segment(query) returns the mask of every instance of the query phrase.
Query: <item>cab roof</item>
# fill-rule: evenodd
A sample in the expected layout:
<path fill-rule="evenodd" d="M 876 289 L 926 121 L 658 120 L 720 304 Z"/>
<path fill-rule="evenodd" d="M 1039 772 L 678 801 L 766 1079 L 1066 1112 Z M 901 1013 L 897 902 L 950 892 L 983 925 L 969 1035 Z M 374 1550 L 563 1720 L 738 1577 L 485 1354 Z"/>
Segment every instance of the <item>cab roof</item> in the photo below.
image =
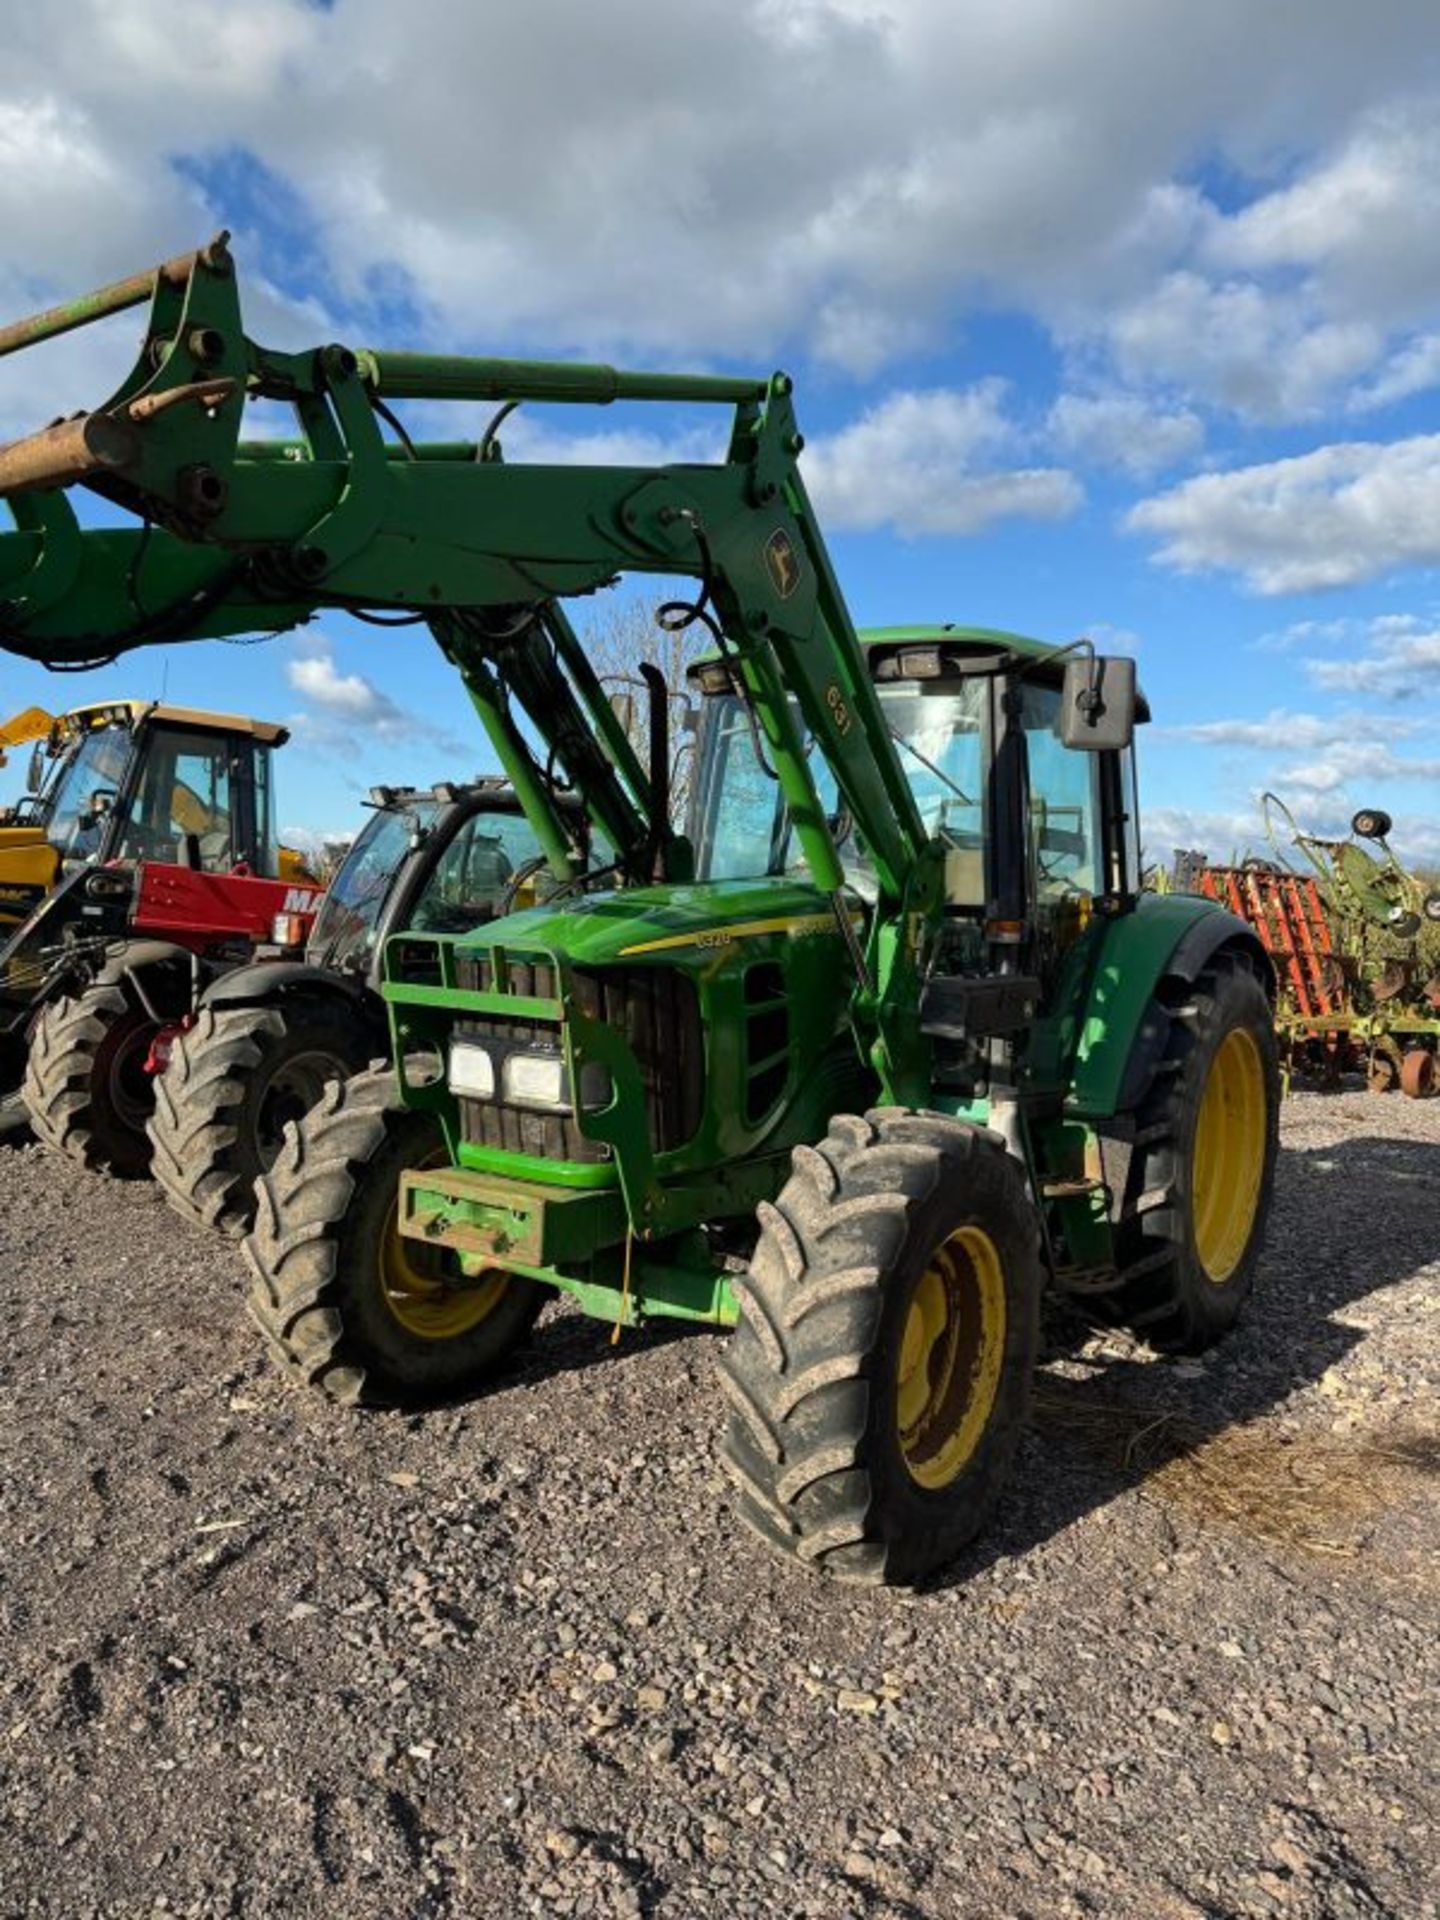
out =
<path fill-rule="evenodd" d="M 942 648 L 948 655 L 981 657 L 1007 653 L 1042 664 L 1065 650 L 1059 645 L 1006 630 L 943 623 L 926 625 L 863 628 L 856 631 L 861 645 L 868 651 L 897 654 L 908 648 Z M 1150 710 L 1142 690 L 1137 689 L 1136 721 L 1149 721 Z M 717 652 L 707 651 L 689 669 L 693 673 L 720 659 Z M 1057 685 L 1060 677 L 1061 664 L 1057 659 L 1054 676 Z"/>
<path fill-rule="evenodd" d="M 282 725 L 247 716 L 194 709 L 141 699 L 123 698 L 114 700 L 82 704 L 59 716 L 56 725 L 80 731 L 89 731 L 109 724 L 123 724 L 133 729 L 143 724 L 166 724 L 215 730 L 251 737 L 266 745 L 282 745 L 289 737 L 289 730 Z"/>

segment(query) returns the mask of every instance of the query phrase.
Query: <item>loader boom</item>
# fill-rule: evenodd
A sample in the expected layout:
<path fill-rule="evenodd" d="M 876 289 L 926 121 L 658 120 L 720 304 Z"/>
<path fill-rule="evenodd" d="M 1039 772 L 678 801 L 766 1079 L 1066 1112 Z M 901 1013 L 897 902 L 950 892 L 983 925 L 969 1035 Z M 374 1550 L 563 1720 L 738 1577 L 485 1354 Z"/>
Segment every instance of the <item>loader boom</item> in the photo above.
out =
<path fill-rule="evenodd" d="M 149 298 L 147 331 L 133 370 L 103 406 L 0 449 L 0 484 L 17 526 L 0 540 L 0 646 L 54 666 L 111 658 L 136 646 L 296 627 L 326 608 L 427 625 L 457 671 L 558 872 L 568 872 L 565 826 L 548 797 L 558 774 L 581 792 L 629 878 L 686 878 L 689 848 L 655 812 L 649 783 L 561 610 L 564 599 L 599 591 L 622 572 L 693 576 L 700 586 L 687 616 L 710 624 L 758 726 L 809 867 L 853 941 L 842 868 L 806 756 L 812 741 L 832 772 L 847 819 L 863 838 L 880 890 L 866 954 L 855 950 L 859 1008 L 872 1026 L 898 1016 L 913 1028 L 887 1055 L 914 1063 L 900 1078 L 918 1086 L 923 1054 L 914 1025 L 922 925 L 938 913 L 941 861 L 919 819 L 797 467 L 802 444 L 786 375 L 767 380 L 620 372 L 608 367 L 319 348 L 309 353 L 276 354 L 244 335 L 236 273 L 223 235 L 195 254 L 4 331 L 4 353 Z M 490 431 L 474 442 L 425 444 L 381 432 L 389 401 L 609 404 L 617 399 L 723 405 L 734 412 L 723 460 L 664 466 L 506 466 Z M 299 437 L 281 445 L 241 439 L 244 403 L 263 398 L 291 404 Z M 81 529 L 67 491 L 77 485 L 136 515 L 136 529 Z M 546 745 L 543 765 L 514 714 L 517 706 Z"/>

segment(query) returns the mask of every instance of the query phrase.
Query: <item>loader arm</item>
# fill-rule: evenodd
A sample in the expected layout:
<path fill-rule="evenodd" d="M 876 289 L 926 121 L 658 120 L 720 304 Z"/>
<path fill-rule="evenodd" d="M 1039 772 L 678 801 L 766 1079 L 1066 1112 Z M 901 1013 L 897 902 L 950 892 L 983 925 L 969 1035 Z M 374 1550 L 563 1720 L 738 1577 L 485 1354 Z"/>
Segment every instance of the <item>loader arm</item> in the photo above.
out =
<path fill-rule="evenodd" d="M 561 604 L 632 572 L 690 576 L 700 583 L 690 617 L 707 619 L 757 722 L 809 868 L 851 934 L 841 863 L 809 769 L 807 741 L 824 756 L 880 887 L 866 954 L 856 953 L 858 999 L 871 1027 L 896 1016 L 913 1028 L 924 927 L 938 915 L 941 870 L 896 754 L 802 480 L 790 380 L 618 372 L 610 367 L 323 348 L 296 354 L 273 353 L 244 335 L 236 273 L 223 235 L 196 253 L 0 332 L 0 356 L 148 299 L 147 331 L 132 372 L 103 405 L 0 449 L 0 480 L 16 529 L 0 537 L 0 647 L 55 666 L 109 659 L 136 646 L 292 628 L 327 609 L 426 623 L 460 676 L 555 866 L 565 872 L 565 828 L 551 797 L 557 776 L 578 789 L 631 877 L 684 877 L 689 848 L 654 811 L 649 783 L 564 616 Z M 414 443 L 394 419 L 390 402 L 607 404 L 619 399 L 722 405 L 734 411 L 726 456 L 717 462 L 658 466 L 505 465 L 493 440 Z M 262 397 L 291 405 L 298 436 L 285 444 L 241 439 L 244 404 Z M 77 485 L 136 516 L 136 528 L 81 529 L 69 496 Z M 545 745 L 544 763 L 530 746 L 516 708 Z M 910 1031 L 903 1053 L 924 1052 Z"/>

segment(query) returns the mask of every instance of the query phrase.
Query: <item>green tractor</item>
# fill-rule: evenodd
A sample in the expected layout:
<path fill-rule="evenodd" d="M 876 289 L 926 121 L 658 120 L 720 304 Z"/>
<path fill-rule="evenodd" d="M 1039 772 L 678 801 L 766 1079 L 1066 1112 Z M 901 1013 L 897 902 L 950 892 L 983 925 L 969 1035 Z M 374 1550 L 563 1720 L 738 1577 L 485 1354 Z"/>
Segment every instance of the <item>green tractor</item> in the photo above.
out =
<path fill-rule="evenodd" d="M 1024 1423 L 1044 1284 L 1168 1350 L 1200 1351 L 1233 1325 L 1254 1282 L 1276 1154 L 1278 1087 L 1269 962 L 1245 923 L 1192 896 L 1141 897 L 1132 730 L 1145 715 L 1130 662 L 959 627 L 855 633 L 803 484 L 790 382 L 348 350 L 276 355 L 246 338 L 224 241 L 0 335 L 0 351 L 149 299 L 148 333 L 133 375 L 104 407 L 0 451 L 0 482 L 19 524 L 0 544 L 1 644 L 56 663 L 143 642 L 291 626 L 325 607 L 426 624 L 464 683 L 556 875 L 548 901 L 463 934 L 398 933 L 384 959 L 396 1067 L 331 1085 L 262 1179 L 248 1251 L 254 1316 L 289 1372 L 339 1401 L 416 1404 L 469 1389 L 504 1363 L 553 1289 L 618 1329 L 662 1317 L 727 1328 L 724 1455 L 745 1521 L 788 1558 L 842 1580 L 914 1582 L 957 1554 L 993 1506 Z M 671 822 L 666 688 L 652 685 L 649 763 L 642 765 L 562 609 L 627 572 L 695 580 L 660 620 L 708 630 L 688 831 Z M 603 403 L 620 398 L 730 408 L 725 459 L 665 467 L 505 465 L 492 424 L 473 442 L 415 442 L 393 412 L 404 401 Z M 300 432 L 289 446 L 240 440 L 245 397 L 289 400 Z M 561 793 L 573 790 L 616 854 L 610 869 L 576 868 Z M 79 532 L 65 489 L 79 482 L 152 524 Z M 141 559 L 155 630 L 138 632 L 124 583 Z"/>

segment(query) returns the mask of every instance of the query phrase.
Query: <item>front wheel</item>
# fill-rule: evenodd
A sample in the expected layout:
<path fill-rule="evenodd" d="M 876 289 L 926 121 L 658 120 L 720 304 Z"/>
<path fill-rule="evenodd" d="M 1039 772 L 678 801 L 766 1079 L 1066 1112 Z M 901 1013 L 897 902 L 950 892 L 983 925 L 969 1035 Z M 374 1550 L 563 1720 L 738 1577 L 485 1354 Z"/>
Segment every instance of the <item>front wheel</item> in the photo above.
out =
<path fill-rule="evenodd" d="M 300 1119 L 321 1097 L 329 1080 L 346 1077 L 368 1064 L 373 1054 L 370 1031 L 347 1004 L 299 998 L 273 1005 L 203 1007 L 191 1029 L 175 1036 L 166 1068 L 154 1084 L 155 1103 L 148 1130 L 153 1149 L 152 1172 L 172 1208 L 189 1222 L 238 1238 L 251 1228 L 255 1212 L 254 1183 L 279 1153 L 286 1123 Z"/>
<path fill-rule="evenodd" d="M 984 1523 L 1006 1478 L 1023 1425 L 1036 1357 L 1040 1279 L 1037 1218 L 1022 1174 L 996 1135 L 943 1116 L 888 1109 L 836 1118 L 819 1148 L 797 1147 L 791 1176 L 776 1204 L 759 1209 L 761 1233 L 749 1273 L 736 1283 L 743 1315 L 722 1364 L 722 1383 L 731 1405 L 722 1457 L 739 1491 L 741 1517 L 780 1553 L 840 1580 L 908 1585 L 954 1557 Z"/>
<path fill-rule="evenodd" d="M 243 1248 L 253 1279 L 247 1303 L 277 1362 L 292 1378 L 343 1404 L 419 1405 L 444 1399 L 475 1385 L 500 1366 L 528 1332 L 546 1296 L 544 1287 L 498 1269 L 467 1277 L 452 1254 L 405 1239 L 398 1229 L 398 1187 L 402 1171 L 436 1164 L 445 1154 L 437 1121 L 400 1104 L 394 1068 L 384 1066 L 329 1084 L 319 1103 L 289 1130 L 277 1159 L 256 1183 L 256 1220 Z"/>

